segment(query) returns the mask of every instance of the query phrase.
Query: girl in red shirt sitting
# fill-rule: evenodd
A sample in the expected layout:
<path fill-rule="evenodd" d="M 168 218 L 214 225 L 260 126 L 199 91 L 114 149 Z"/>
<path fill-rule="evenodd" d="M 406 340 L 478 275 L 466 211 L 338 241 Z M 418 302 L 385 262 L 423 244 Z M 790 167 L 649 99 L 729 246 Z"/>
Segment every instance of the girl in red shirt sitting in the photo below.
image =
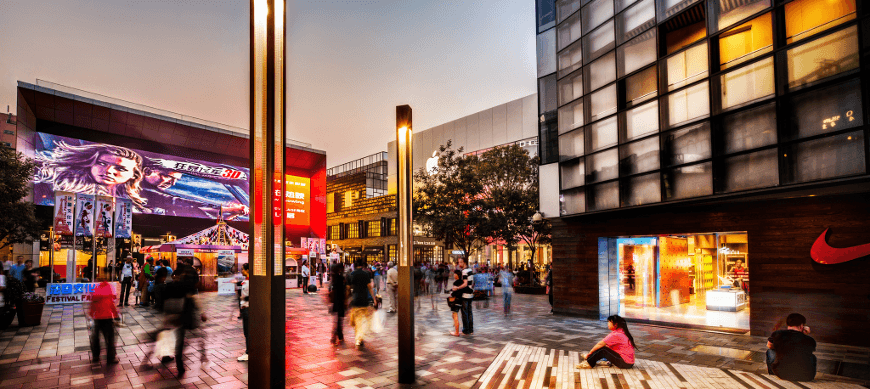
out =
<path fill-rule="evenodd" d="M 605 366 L 615 366 L 619 368 L 626 369 L 633 367 L 634 361 L 634 350 L 636 347 L 633 338 L 628 329 L 625 319 L 617 315 L 607 317 L 608 327 L 611 331 L 603 340 L 599 342 L 587 353 L 580 356 L 586 360 L 576 366 L 578 368 L 593 368 L 599 360 L 606 359 Z"/>

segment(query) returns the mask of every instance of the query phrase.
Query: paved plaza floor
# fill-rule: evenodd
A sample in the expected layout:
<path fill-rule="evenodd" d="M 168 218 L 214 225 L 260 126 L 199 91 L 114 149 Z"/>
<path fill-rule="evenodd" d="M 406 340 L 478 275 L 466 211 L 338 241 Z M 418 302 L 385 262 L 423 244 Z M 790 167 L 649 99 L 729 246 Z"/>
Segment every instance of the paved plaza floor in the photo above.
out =
<path fill-rule="evenodd" d="M 0 334 L 0 388 L 235 388 L 248 386 L 247 363 L 235 360 L 245 348 L 235 297 L 204 293 L 202 299 L 211 320 L 188 336 L 184 359 L 188 372 L 178 380 L 174 361 L 164 365 L 154 358 L 151 367 L 143 366 L 143 358 L 152 345 L 149 334 L 160 327 L 162 317 L 152 309 L 127 307 L 123 310 L 126 327 L 118 329 L 118 365 L 91 365 L 88 328 L 81 305 L 46 305 L 40 327 L 17 327 L 17 321 Z M 504 315 L 501 296 L 474 303 L 474 335 L 456 338 L 448 334 L 453 321 L 443 296 L 425 296 L 415 301 L 417 387 L 448 388 L 496 387 L 492 380 L 485 382 L 485 372 L 499 370 L 497 366 L 511 347 L 539 348 L 544 355 L 570 355 L 590 348 L 608 332 L 604 322 L 552 315 L 545 296 L 514 295 L 511 315 Z M 722 382 L 709 387 L 697 380 L 709 375 L 751 377 L 734 381 L 747 388 L 791 388 L 768 378 L 763 362 L 766 338 L 629 324 L 638 345 L 639 370 L 624 373 L 597 368 L 590 373 L 571 371 L 573 364 L 562 361 L 563 370 L 549 369 L 551 375 L 558 370 L 565 381 L 544 380 L 547 368 L 536 386 L 523 380 L 522 387 L 679 388 L 730 387 Z M 287 388 L 334 388 L 397 387 L 397 317 L 388 314 L 383 332 L 371 336 L 360 350 L 353 347 L 354 330 L 345 324 L 346 344 L 335 347 L 329 344 L 334 318 L 328 313 L 323 295 L 303 295 L 299 289 L 287 292 Z M 870 381 L 870 349 L 820 344 L 816 353 L 820 361 L 817 381 L 805 387 L 845 387 L 850 384 L 867 385 Z M 675 369 L 685 381 L 673 380 L 674 375 L 656 376 L 655 369 Z M 651 379 L 631 385 L 631 374 L 648 375 Z M 595 373 L 605 380 L 582 380 L 583 375 Z M 823 326 L 822 322 L 812 326 L 818 332 Z"/>

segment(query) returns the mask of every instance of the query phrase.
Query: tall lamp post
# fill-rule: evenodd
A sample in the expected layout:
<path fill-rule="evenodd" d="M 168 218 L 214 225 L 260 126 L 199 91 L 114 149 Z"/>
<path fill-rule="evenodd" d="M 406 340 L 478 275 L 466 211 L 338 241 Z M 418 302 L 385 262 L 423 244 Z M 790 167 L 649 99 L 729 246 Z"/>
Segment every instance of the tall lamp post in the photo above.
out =
<path fill-rule="evenodd" d="M 399 239 L 398 258 L 398 282 L 398 361 L 399 383 L 410 384 L 415 382 L 415 353 L 413 300 L 414 296 L 412 262 L 413 250 L 412 195 L 413 191 L 412 174 L 412 111 L 409 105 L 404 105 L 396 107 L 398 180 L 398 235 Z"/>
<path fill-rule="evenodd" d="M 283 221 L 284 211 L 285 91 L 285 0 L 251 0 L 250 33 L 250 173 L 251 233 L 249 247 L 249 259 L 251 263 L 250 290 L 250 321 L 255 324 L 256 332 L 249 335 L 249 385 L 253 388 L 285 388 L 285 336 L 284 225 Z"/>

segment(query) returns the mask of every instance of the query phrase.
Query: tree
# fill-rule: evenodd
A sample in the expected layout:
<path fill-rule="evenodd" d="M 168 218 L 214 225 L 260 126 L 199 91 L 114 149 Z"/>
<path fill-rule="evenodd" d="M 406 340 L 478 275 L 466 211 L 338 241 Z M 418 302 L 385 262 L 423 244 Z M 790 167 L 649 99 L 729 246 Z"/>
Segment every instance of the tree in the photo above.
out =
<path fill-rule="evenodd" d="M 413 206 L 414 220 L 422 225 L 435 238 L 443 241 L 447 247 L 455 247 L 462 251 L 466 260 L 471 250 L 484 246 L 487 236 L 481 227 L 486 218 L 485 203 L 483 196 L 483 185 L 479 178 L 477 156 L 462 156 L 463 149 L 453 150 L 451 140 L 440 147 L 437 167 L 431 171 L 421 169 L 414 173 L 415 184 Z"/>
<path fill-rule="evenodd" d="M 510 252 L 520 241 L 525 242 L 533 257 L 538 247 L 549 242 L 549 222 L 532 223 L 532 218 L 539 208 L 538 169 L 539 162 L 537 157 L 531 158 L 527 151 L 517 145 L 497 147 L 487 151 L 480 156 L 480 167 L 479 171 L 484 187 L 487 216 L 486 230 L 492 238 L 503 241 Z"/>
<path fill-rule="evenodd" d="M 38 238 L 43 224 L 36 218 L 34 203 L 21 201 L 28 193 L 29 184 L 36 166 L 35 162 L 10 148 L 0 147 L 0 248 L 4 248 L 16 243 L 31 243 Z"/>

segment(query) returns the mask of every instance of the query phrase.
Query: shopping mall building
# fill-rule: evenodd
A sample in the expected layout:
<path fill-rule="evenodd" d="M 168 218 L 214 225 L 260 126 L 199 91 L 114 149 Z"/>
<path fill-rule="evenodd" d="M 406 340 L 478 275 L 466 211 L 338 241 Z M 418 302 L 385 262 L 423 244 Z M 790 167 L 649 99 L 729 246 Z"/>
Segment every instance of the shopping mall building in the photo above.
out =
<path fill-rule="evenodd" d="M 138 252 L 142 246 L 157 245 L 174 237 L 180 238 L 213 227 L 219 218 L 238 231 L 249 233 L 249 142 L 247 130 L 211 122 L 39 80 L 36 85 L 19 81 L 17 91 L 16 149 L 38 162 L 39 167 L 33 181 L 33 201 L 37 206 L 37 213 L 46 221 L 43 245 L 15 245 L 14 255 L 22 255 L 45 267 L 49 262 L 48 230 L 57 213 L 55 194 L 59 191 L 103 195 L 134 202 L 131 239 L 115 239 L 114 257 L 121 257 L 132 251 L 134 256 L 143 257 Z M 303 237 L 315 242 L 326 238 L 326 154 L 306 144 L 288 139 L 285 155 L 287 189 L 285 199 L 287 213 L 285 226 L 286 240 L 296 248 Z M 87 249 L 87 240 L 82 237 L 74 244 L 78 249 L 75 262 L 79 271 L 96 251 L 97 265 L 102 268 L 113 256 L 107 255 L 108 241 L 97 239 L 98 247 Z M 73 249 L 72 240 L 58 239 L 54 255 L 56 272 L 65 274 L 67 251 Z M 238 259 L 246 258 L 246 249 L 235 248 Z"/>
<path fill-rule="evenodd" d="M 870 321 L 870 177 L 868 171 L 867 97 L 870 92 L 870 2 L 851 0 L 537 0 L 541 211 L 553 224 L 555 312 L 602 318 L 617 314 L 638 321 L 711 328 L 768 335 L 780 319 L 795 311 L 806 315 L 818 341 L 870 346 L 870 338 L 858 336 Z"/>

